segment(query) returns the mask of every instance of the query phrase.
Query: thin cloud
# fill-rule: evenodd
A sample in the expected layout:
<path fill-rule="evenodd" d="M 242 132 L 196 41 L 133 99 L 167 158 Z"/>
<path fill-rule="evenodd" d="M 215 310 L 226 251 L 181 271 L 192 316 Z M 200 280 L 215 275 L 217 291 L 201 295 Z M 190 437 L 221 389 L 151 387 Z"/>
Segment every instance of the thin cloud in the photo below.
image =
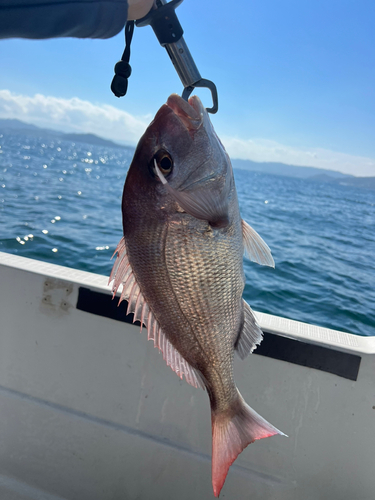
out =
<path fill-rule="evenodd" d="M 0 90 L 0 117 L 18 119 L 41 127 L 59 130 L 66 132 L 91 133 L 117 141 L 123 141 L 131 145 L 135 145 L 147 126 L 151 117 L 136 117 L 126 112 L 105 104 L 96 104 L 76 98 L 66 99 L 38 94 L 31 96 L 19 95 L 6 90 Z"/>
<path fill-rule="evenodd" d="M 316 168 L 328 169 L 358 176 L 375 176 L 375 160 L 370 158 L 351 155 L 320 148 L 311 148 L 308 150 L 302 150 L 283 145 L 273 141 L 261 139 L 253 139 L 245 140 L 229 137 L 223 137 L 222 141 L 229 155 L 233 158 L 246 159 L 258 162 L 279 162 L 292 165 L 318 167 Z"/>
<path fill-rule="evenodd" d="M 50 128 L 67 132 L 86 133 L 92 133 L 111 140 L 124 142 L 130 145 L 135 145 L 151 120 L 151 116 L 137 117 L 107 104 L 96 104 L 76 98 L 66 99 L 38 94 L 33 96 L 19 95 L 6 90 L 0 90 L 0 118 L 15 118 L 41 127 Z M 320 148 L 311 148 L 307 150 L 293 148 L 270 140 L 260 139 L 250 139 L 246 140 L 232 137 L 222 137 L 222 141 L 231 157 L 241 159 L 247 159 L 259 162 L 279 162 L 293 165 L 310 166 L 338 171 L 359 176 L 375 176 L 375 159 L 345 154 Z"/>

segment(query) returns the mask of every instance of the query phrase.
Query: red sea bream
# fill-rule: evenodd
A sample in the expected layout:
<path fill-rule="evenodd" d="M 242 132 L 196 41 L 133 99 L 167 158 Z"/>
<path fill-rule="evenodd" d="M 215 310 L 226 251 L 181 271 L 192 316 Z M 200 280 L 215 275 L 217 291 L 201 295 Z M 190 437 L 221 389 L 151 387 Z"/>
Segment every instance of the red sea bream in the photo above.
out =
<path fill-rule="evenodd" d="M 176 95 L 172 95 L 159 110 L 139 142 L 125 182 L 122 205 L 124 236 L 117 248 L 118 255 L 111 276 L 114 294 L 122 286 L 121 300 L 128 300 L 128 312 L 134 312 L 134 318 L 147 326 L 148 337 L 162 352 L 167 365 L 190 384 L 207 390 L 211 406 L 212 426 L 212 483 L 215 496 L 219 495 L 230 466 L 245 447 L 255 440 L 283 433 L 270 424 L 247 405 L 236 387 L 233 372 L 233 360 L 235 351 L 243 360 L 261 341 L 262 335 L 250 307 L 242 298 L 245 281 L 243 266 L 243 255 L 246 251 L 250 259 L 260 264 L 275 266 L 268 247 L 256 232 L 241 219 L 232 169 L 229 158 L 214 130 L 207 113 L 198 97 L 194 96 L 187 102 Z"/>

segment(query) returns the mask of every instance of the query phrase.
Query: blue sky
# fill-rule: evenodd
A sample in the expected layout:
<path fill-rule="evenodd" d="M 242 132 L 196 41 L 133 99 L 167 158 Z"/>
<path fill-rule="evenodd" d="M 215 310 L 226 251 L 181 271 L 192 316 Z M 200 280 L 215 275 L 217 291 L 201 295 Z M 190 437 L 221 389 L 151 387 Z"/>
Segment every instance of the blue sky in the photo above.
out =
<path fill-rule="evenodd" d="M 375 175 L 375 2 L 367 0 L 284 1 L 268 0 L 227 2 L 215 0 L 185 0 L 177 11 L 188 45 L 202 76 L 215 81 L 219 92 L 219 112 L 211 120 L 232 157 L 248 158 L 258 161 L 273 161 L 330 168 L 358 175 Z M 40 41 L 18 40 L 0 40 L 0 117 L 14 117 L 43 126 L 66 130 L 89 132 L 134 144 L 153 115 L 172 92 L 181 92 L 182 86 L 165 51 L 158 43 L 151 27 L 135 29 L 132 47 L 131 64 L 133 69 L 127 96 L 121 99 L 114 98 L 109 88 L 115 63 L 120 59 L 124 46 L 123 33 L 109 40 L 86 40 L 64 39 Z M 209 91 L 199 91 L 202 101 L 210 105 Z"/>

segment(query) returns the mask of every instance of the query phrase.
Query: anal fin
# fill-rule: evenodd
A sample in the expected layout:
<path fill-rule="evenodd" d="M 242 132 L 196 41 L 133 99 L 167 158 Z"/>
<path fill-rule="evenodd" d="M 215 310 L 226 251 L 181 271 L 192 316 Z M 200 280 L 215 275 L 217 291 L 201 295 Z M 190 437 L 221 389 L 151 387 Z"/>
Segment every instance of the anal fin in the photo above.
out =
<path fill-rule="evenodd" d="M 237 353 L 241 359 L 245 359 L 261 342 L 263 337 L 262 331 L 257 323 L 255 318 L 253 312 L 247 302 L 243 300 L 244 320 L 243 327 L 236 341 L 235 345 L 235 349 Z"/>

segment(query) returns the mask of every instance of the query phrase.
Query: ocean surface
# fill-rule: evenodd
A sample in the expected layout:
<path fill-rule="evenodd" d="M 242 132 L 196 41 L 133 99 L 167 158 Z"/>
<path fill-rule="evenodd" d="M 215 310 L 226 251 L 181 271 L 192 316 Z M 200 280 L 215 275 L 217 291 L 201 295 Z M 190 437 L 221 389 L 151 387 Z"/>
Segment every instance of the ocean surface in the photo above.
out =
<path fill-rule="evenodd" d="M 255 228 L 271 248 L 276 264 L 276 269 L 262 267 L 245 259 L 244 263 L 247 280 L 244 297 L 256 310 L 360 335 L 375 335 L 375 191 L 245 171 L 234 170 L 242 217 Z M 109 275 L 113 263 L 110 259 L 122 235 L 121 200 L 123 185 L 132 154 L 129 150 L 47 139 L 15 133 L 0 132 L 0 251 L 7 252 L 92 272 Z"/>

